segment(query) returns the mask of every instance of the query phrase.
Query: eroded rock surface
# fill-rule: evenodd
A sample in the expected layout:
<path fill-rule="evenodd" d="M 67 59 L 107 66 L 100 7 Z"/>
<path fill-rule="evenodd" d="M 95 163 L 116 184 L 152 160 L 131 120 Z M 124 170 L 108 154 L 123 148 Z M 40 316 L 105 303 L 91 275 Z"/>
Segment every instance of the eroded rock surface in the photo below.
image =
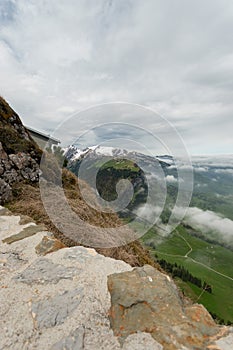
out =
<path fill-rule="evenodd" d="M 29 285 L 34 283 L 38 284 L 51 283 L 57 284 L 60 280 L 65 279 L 72 279 L 75 274 L 77 274 L 77 268 L 73 267 L 65 267 L 59 264 L 54 264 L 50 259 L 44 258 L 39 258 L 23 271 L 15 276 L 14 279 L 19 282 L 29 284 Z"/>
<path fill-rule="evenodd" d="M 67 317 L 71 315 L 81 302 L 83 298 L 84 294 L 84 290 L 80 287 L 70 291 L 65 291 L 60 294 L 55 296 L 52 298 L 48 298 L 44 300 L 33 301 L 31 305 L 31 312 L 35 323 L 35 327 L 38 329 L 53 327 L 60 324 L 64 323 Z"/>
<path fill-rule="evenodd" d="M 35 223 L 23 219 L 0 207 L 0 327 L 1 331 L 0 344 L 0 349 L 15 350 L 82 350 L 121 350 L 128 350 L 207 349 L 229 349 L 232 341 L 231 328 L 217 326 L 208 313 L 201 305 L 184 305 L 174 284 L 167 276 L 149 266 L 134 269 L 126 263 L 99 255 L 95 250 L 82 247 L 64 248 L 48 254 L 44 257 L 40 256 L 41 251 L 38 246 L 46 247 L 41 252 L 46 252 L 47 242 L 53 239 L 51 233 L 37 230 L 33 235 L 21 235 L 27 227 L 36 227 Z M 9 242 L 7 238 L 15 235 L 22 239 Z"/>
<path fill-rule="evenodd" d="M 70 350 L 74 349 L 76 350 L 80 350 L 84 349 L 84 342 L 85 328 L 84 326 L 80 326 L 80 327 L 73 331 L 70 335 L 56 343 L 56 345 L 55 343 L 51 349 L 52 350 Z"/>
<path fill-rule="evenodd" d="M 183 348 L 194 349 L 205 349 L 209 344 L 211 339 L 218 337 L 219 329 L 205 308 L 201 305 L 196 304 L 188 307 L 184 305 L 178 293 L 177 288 L 172 280 L 168 277 L 149 265 L 143 266 L 145 267 L 132 269 L 134 270 L 108 276 L 108 287 L 111 297 L 110 322 L 116 336 L 118 336 L 121 343 L 131 334 L 137 331 L 150 333 L 154 339 L 163 345 L 164 349 L 169 349 L 179 350 Z"/>
<path fill-rule="evenodd" d="M 218 349 L 225 350 L 232 350 L 233 346 L 233 327 L 230 328 L 230 332 L 227 336 L 223 337 L 216 342 Z"/>

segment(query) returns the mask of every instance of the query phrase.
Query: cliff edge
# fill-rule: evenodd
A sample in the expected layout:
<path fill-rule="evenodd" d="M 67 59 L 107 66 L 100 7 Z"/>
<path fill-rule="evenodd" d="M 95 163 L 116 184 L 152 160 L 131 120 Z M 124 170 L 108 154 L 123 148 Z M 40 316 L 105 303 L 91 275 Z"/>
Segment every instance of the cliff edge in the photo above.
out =
<path fill-rule="evenodd" d="M 177 350 L 232 349 L 233 329 L 216 325 L 206 309 L 199 304 L 187 305 L 180 297 L 176 286 L 170 278 L 149 265 L 134 268 L 122 261 L 102 256 L 93 249 L 81 247 L 65 248 L 47 231 L 22 217 L 13 215 L 1 206 L 0 211 L 0 324 L 1 329 L 0 348 L 12 350 L 32 349 L 71 350 L 94 350 L 98 349 L 109 350 Z"/>

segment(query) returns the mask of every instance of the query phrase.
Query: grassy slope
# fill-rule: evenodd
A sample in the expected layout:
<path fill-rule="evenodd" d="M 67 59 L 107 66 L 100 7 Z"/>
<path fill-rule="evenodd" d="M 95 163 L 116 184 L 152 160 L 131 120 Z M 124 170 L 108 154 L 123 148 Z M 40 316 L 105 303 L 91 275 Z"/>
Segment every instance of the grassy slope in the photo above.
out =
<path fill-rule="evenodd" d="M 14 213 L 28 216 L 35 220 L 39 224 L 44 224 L 47 228 L 50 231 L 67 246 L 74 246 L 80 244 L 64 236 L 53 224 L 45 211 L 40 195 L 40 190 L 38 185 L 32 186 L 28 184 L 20 183 L 14 186 L 14 200 L 6 206 Z M 93 226 L 108 227 L 116 227 L 122 223 L 116 214 L 101 213 L 88 206 L 82 198 L 80 194 L 79 187 L 77 181 L 77 177 L 66 169 L 63 169 L 63 184 L 66 196 L 72 208 L 83 220 L 88 220 Z M 155 267 L 159 268 L 159 265 L 151 257 L 147 249 L 142 246 L 140 242 L 135 241 L 127 245 L 121 247 L 96 249 L 101 254 L 117 259 L 123 260 L 133 266 L 141 266 L 145 264 L 149 264 Z"/>
<path fill-rule="evenodd" d="M 132 161 L 124 159 L 114 159 L 105 163 L 102 167 L 102 169 L 109 168 L 119 169 L 122 170 L 126 169 L 131 171 L 134 172 L 139 172 L 140 168 L 133 163 Z M 98 167 L 98 163 L 97 161 L 95 165 Z"/>
<path fill-rule="evenodd" d="M 205 281 L 213 287 L 213 293 L 211 294 L 204 292 L 200 299 L 198 298 L 202 291 L 201 289 L 190 283 L 185 283 L 181 281 L 178 283 L 181 287 L 192 300 L 200 302 L 211 312 L 216 314 L 224 320 L 233 322 L 233 281 L 219 275 L 205 267 L 192 261 L 191 258 L 217 271 L 233 278 L 232 267 L 233 257 L 233 253 L 227 249 L 224 248 L 217 245 L 210 244 L 202 240 L 192 236 L 187 233 L 184 227 L 180 226 L 178 231 L 187 241 L 193 249 L 188 258 L 171 256 L 166 254 L 177 255 L 184 255 L 190 250 L 185 241 L 176 234 L 173 235 L 162 243 L 158 245 L 157 249 L 152 250 L 153 255 L 155 252 L 160 260 L 162 258 L 171 263 L 176 263 L 185 267 L 195 276 L 201 278 L 202 282 Z M 150 234 L 146 236 L 146 239 L 152 238 L 154 234 L 152 231 Z"/>
<path fill-rule="evenodd" d="M 22 152 L 28 152 L 39 164 L 42 152 L 37 145 L 32 139 L 23 125 L 20 118 L 17 114 L 1 96 L 0 99 L 0 141 L 7 154 Z M 67 246 L 77 245 L 79 243 L 73 241 L 69 238 L 65 237 L 53 224 L 45 211 L 40 195 L 39 184 L 21 183 L 14 184 L 13 189 L 14 200 L 7 204 L 8 208 L 14 213 L 30 216 L 36 223 L 43 224 L 58 238 Z M 101 213 L 88 206 L 82 198 L 79 189 L 76 176 L 65 169 L 63 171 L 63 183 L 66 196 L 73 210 L 84 220 L 86 220 L 94 226 L 107 227 L 116 227 L 122 224 L 117 215 L 113 214 Z M 133 266 L 140 266 L 146 264 L 159 267 L 151 257 L 147 250 L 137 241 L 122 247 L 107 249 L 99 249 L 98 251 L 104 255 L 123 260 Z M 52 158 L 48 161 L 50 165 L 43 170 L 43 175 L 50 179 L 56 179 L 58 173 L 57 166 Z"/>

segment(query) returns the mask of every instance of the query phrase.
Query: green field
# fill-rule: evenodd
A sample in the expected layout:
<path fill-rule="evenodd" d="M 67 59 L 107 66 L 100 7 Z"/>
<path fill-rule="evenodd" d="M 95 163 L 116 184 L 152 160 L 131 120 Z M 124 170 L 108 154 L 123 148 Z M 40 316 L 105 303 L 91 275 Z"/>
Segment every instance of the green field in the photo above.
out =
<path fill-rule="evenodd" d="M 171 263 L 177 263 L 177 265 L 183 266 L 194 276 L 199 278 L 212 286 L 212 294 L 205 291 L 189 282 L 184 282 L 177 278 L 177 283 L 186 295 L 190 297 L 194 301 L 201 303 L 213 314 L 217 315 L 218 319 L 233 323 L 233 252 L 223 247 L 213 244 L 208 243 L 187 233 L 186 229 L 182 226 L 179 226 L 172 235 L 162 241 L 153 229 L 142 238 L 144 242 L 151 250 L 152 255 L 157 255 L 158 259 L 163 259 Z M 150 243 L 154 241 L 154 245 Z"/>
<path fill-rule="evenodd" d="M 101 167 L 101 169 L 113 168 L 114 169 L 125 170 L 125 169 L 129 170 L 133 172 L 139 172 L 140 169 L 133 161 L 125 159 L 113 159 L 105 163 Z M 96 167 L 99 168 L 101 163 L 97 161 L 95 164 Z"/>

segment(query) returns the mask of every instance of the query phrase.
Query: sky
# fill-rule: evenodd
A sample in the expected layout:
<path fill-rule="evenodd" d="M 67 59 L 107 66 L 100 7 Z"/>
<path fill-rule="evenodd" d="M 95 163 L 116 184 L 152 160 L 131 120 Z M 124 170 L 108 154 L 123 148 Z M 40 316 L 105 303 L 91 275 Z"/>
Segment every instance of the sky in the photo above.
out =
<path fill-rule="evenodd" d="M 20 115 L 25 125 L 50 133 L 72 114 L 95 105 L 117 101 L 141 105 L 151 108 L 168 120 L 177 130 L 190 154 L 233 154 L 233 38 L 233 2 L 228 0 L 103 0 L 0 0 L 0 93 Z M 155 130 L 157 121 L 152 118 L 144 127 L 149 130 Z M 95 126 L 95 119 L 92 113 L 89 122 Z M 110 121 L 107 113 L 104 121 Z M 138 116 L 133 120 L 137 125 Z"/>

